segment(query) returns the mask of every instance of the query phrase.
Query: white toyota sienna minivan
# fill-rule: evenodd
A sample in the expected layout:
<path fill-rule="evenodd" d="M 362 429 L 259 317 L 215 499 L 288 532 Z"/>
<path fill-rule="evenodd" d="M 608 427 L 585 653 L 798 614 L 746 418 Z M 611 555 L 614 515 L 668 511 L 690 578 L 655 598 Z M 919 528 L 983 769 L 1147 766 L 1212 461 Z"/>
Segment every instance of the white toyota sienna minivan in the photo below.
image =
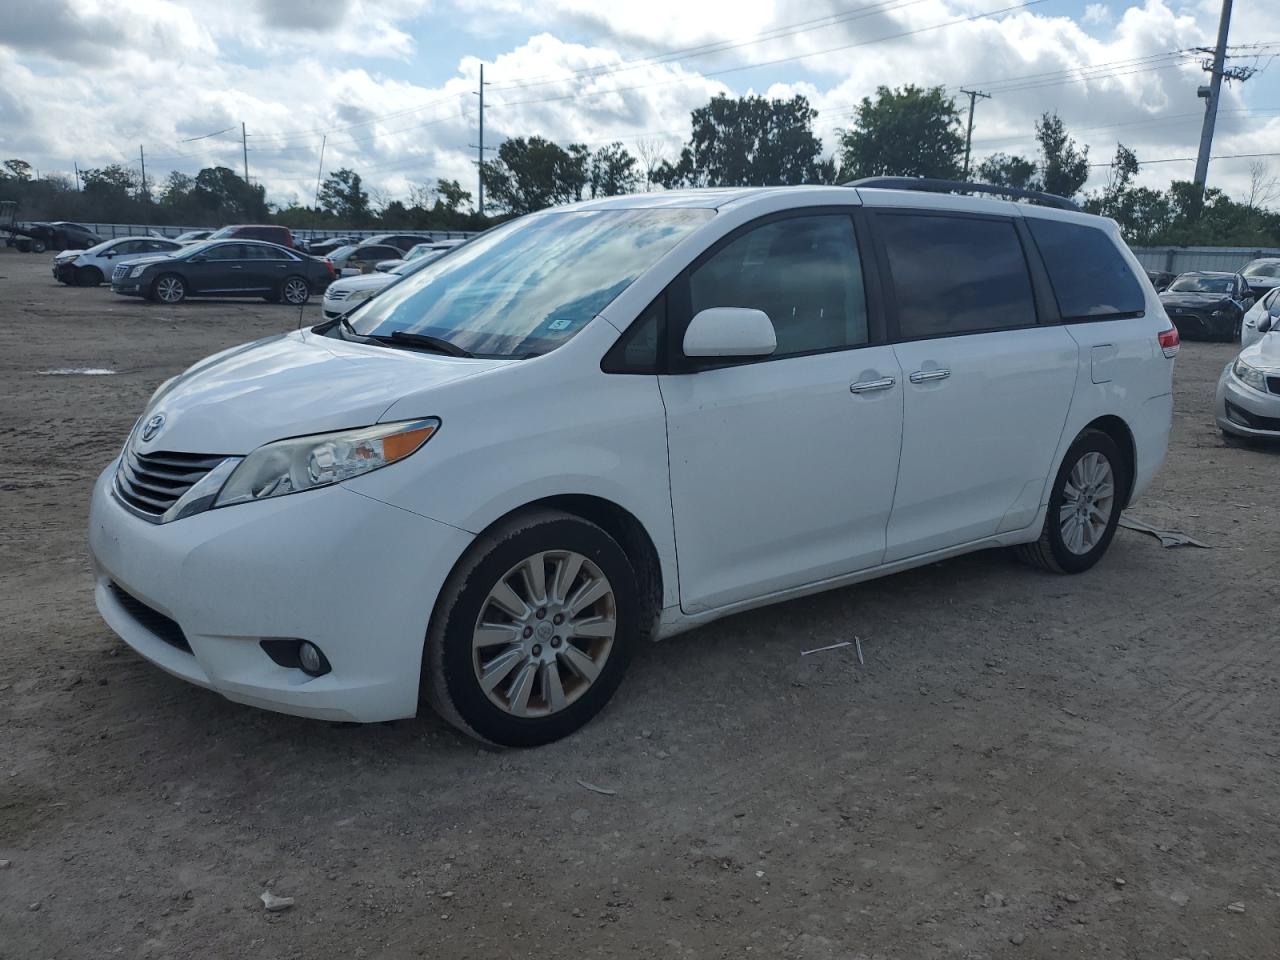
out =
<path fill-rule="evenodd" d="M 985 548 L 1010 545 L 1039 566 L 1064 574 L 1089 570 L 1109 547 L 1122 509 L 1149 484 L 1166 454 L 1177 333 L 1114 224 L 1041 194 L 1038 204 L 868 185 L 723 189 L 613 197 L 531 214 L 491 230 L 337 320 L 213 355 L 160 387 L 94 490 L 89 533 L 101 616 L 130 646 L 168 672 L 241 703 L 312 717 L 370 722 L 412 716 L 424 701 L 465 732 L 500 745 L 537 745 L 571 733 L 598 712 L 617 688 L 636 645 L 748 609 Z"/>

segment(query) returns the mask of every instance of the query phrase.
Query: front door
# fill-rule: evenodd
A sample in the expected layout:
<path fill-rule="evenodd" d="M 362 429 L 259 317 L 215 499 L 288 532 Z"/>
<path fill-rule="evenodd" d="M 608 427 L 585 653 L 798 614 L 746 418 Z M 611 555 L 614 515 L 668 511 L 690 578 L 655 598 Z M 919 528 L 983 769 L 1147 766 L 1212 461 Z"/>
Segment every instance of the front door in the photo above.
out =
<path fill-rule="evenodd" d="M 1070 405 L 1079 363 L 1079 347 L 1062 325 L 1040 325 L 1022 238 L 1012 219 L 915 211 L 881 212 L 875 216 L 888 261 L 894 351 L 905 375 L 903 446 L 896 493 L 887 535 L 886 563 L 920 555 L 1028 526 L 1036 517 Z"/>
<path fill-rule="evenodd" d="M 203 262 L 192 263 L 189 275 L 195 288 L 192 292 L 209 294 L 224 293 L 242 293 L 255 289 L 256 283 L 251 270 L 245 243 L 227 242 L 211 247 L 203 253 Z"/>
<path fill-rule="evenodd" d="M 902 378 L 891 347 L 874 341 L 854 225 L 848 211 L 780 217 L 740 230 L 713 248 L 672 288 L 670 329 L 678 346 L 689 319 L 700 310 L 721 305 L 762 309 L 774 323 L 778 344 L 775 354 L 765 360 L 700 367 L 684 360 L 685 370 L 659 377 L 667 413 L 669 460 L 682 609 L 692 613 L 761 597 L 875 565 L 881 561 L 898 460 L 902 414 Z"/>

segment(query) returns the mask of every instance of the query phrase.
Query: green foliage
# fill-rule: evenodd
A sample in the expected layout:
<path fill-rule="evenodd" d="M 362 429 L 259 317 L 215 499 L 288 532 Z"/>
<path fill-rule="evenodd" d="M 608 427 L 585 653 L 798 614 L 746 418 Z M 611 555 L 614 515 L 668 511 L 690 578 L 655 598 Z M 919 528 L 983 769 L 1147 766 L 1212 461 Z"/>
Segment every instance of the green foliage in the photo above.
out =
<path fill-rule="evenodd" d="M 527 138 L 510 138 L 499 147 L 497 158 L 482 165 L 481 176 L 487 200 L 500 210 L 518 215 L 581 199 L 583 190 L 589 179 L 588 167 L 590 151 L 579 143 L 566 149 L 542 137 L 534 136 Z"/>
<path fill-rule="evenodd" d="M 902 176 L 959 179 L 965 145 L 960 114 L 953 98 L 947 96 L 942 86 L 924 88 L 908 85 L 899 89 L 878 86 L 875 101 L 865 97 L 858 106 L 853 128 L 841 132 L 841 177 L 846 180 L 872 176 Z"/>
<path fill-rule="evenodd" d="M 319 206 L 324 212 L 333 216 L 350 227 L 359 228 L 371 222 L 371 212 L 368 193 L 362 188 L 362 180 L 359 174 L 348 168 L 341 168 L 336 171 L 332 171 L 320 187 L 319 196 Z"/>
<path fill-rule="evenodd" d="M 1044 113 L 1036 125 L 1036 138 L 1041 148 L 1040 179 L 1039 189 L 1067 198 L 1073 197 L 1083 186 L 1089 174 L 1088 147 L 1078 150 L 1074 141 L 1067 133 L 1061 120 L 1056 113 Z"/>
<path fill-rule="evenodd" d="M 592 155 L 590 163 L 590 192 L 592 197 L 621 195 L 633 192 L 637 189 L 641 181 L 637 160 L 624 146 L 621 142 L 614 142 L 599 149 Z"/>
<path fill-rule="evenodd" d="M 805 97 L 797 95 L 790 100 L 769 100 L 755 95 L 734 99 L 717 95 L 705 106 L 693 111 L 691 138 L 674 164 L 665 160 L 653 172 L 653 180 L 669 188 L 681 186 L 718 186 L 785 185 L 818 182 L 834 171 L 820 162 L 821 140 L 814 135 L 811 125 L 818 115 Z"/>
<path fill-rule="evenodd" d="M 1036 179 L 1036 164 L 1022 156 L 997 153 L 987 158 L 976 167 L 976 174 L 979 181 L 1019 189 L 1038 189 L 1039 185 Z"/>
<path fill-rule="evenodd" d="M 3 162 L 3 169 L 0 173 L 0 180 L 11 179 L 25 182 L 32 180 L 32 167 L 30 163 L 20 159 L 10 159 Z"/>

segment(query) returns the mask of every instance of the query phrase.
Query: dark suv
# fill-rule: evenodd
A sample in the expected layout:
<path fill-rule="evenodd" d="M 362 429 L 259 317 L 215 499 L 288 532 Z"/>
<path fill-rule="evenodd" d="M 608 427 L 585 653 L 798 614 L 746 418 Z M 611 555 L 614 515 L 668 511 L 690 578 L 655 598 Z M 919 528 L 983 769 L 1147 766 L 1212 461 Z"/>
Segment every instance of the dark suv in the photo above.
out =
<path fill-rule="evenodd" d="M 231 239 L 244 239 L 265 241 L 292 249 L 297 248 L 292 232 L 288 227 L 277 225 L 230 225 L 222 228 L 209 235 L 208 239 L 212 240 Z"/>
<path fill-rule="evenodd" d="M 430 235 L 407 234 L 384 234 L 360 239 L 360 246 L 378 244 L 387 245 L 395 247 L 403 253 L 419 243 L 429 242 L 433 239 Z"/>
<path fill-rule="evenodd" d="M 172 253 L 134 259 L 115 267 L 111 279 L 113 293 L 138 296 L 174 305 L 189 296 L 260 296 L 271 302 L 283 301 L 296 307 L 306 303 L 312 293 L 322 292 L 335 277 L 331 264 L 275 244 L 255 241 L 227 241 L 211 239 L 188 245 Z"/>

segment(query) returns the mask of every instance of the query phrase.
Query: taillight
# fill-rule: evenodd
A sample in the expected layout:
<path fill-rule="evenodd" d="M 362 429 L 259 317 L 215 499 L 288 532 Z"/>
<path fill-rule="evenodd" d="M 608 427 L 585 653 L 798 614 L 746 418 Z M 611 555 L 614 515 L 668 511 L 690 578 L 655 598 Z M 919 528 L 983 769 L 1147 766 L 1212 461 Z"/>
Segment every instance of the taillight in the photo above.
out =
<path fill-rule="evenodd" d="M 1171 326 L 1170 328 L 1158 334 L 1158 342 L 1163 354 L 1167 358 L 1173 358 L 1179 353 L 1180 345 L 1180 338 L 1176 326 Z"/>
<path fill-rule="evenodd" d="M 331 258 L 324 258 L 323 262 L 325 263 L 331 277 L 337 277 L 337 272 Z"/>

